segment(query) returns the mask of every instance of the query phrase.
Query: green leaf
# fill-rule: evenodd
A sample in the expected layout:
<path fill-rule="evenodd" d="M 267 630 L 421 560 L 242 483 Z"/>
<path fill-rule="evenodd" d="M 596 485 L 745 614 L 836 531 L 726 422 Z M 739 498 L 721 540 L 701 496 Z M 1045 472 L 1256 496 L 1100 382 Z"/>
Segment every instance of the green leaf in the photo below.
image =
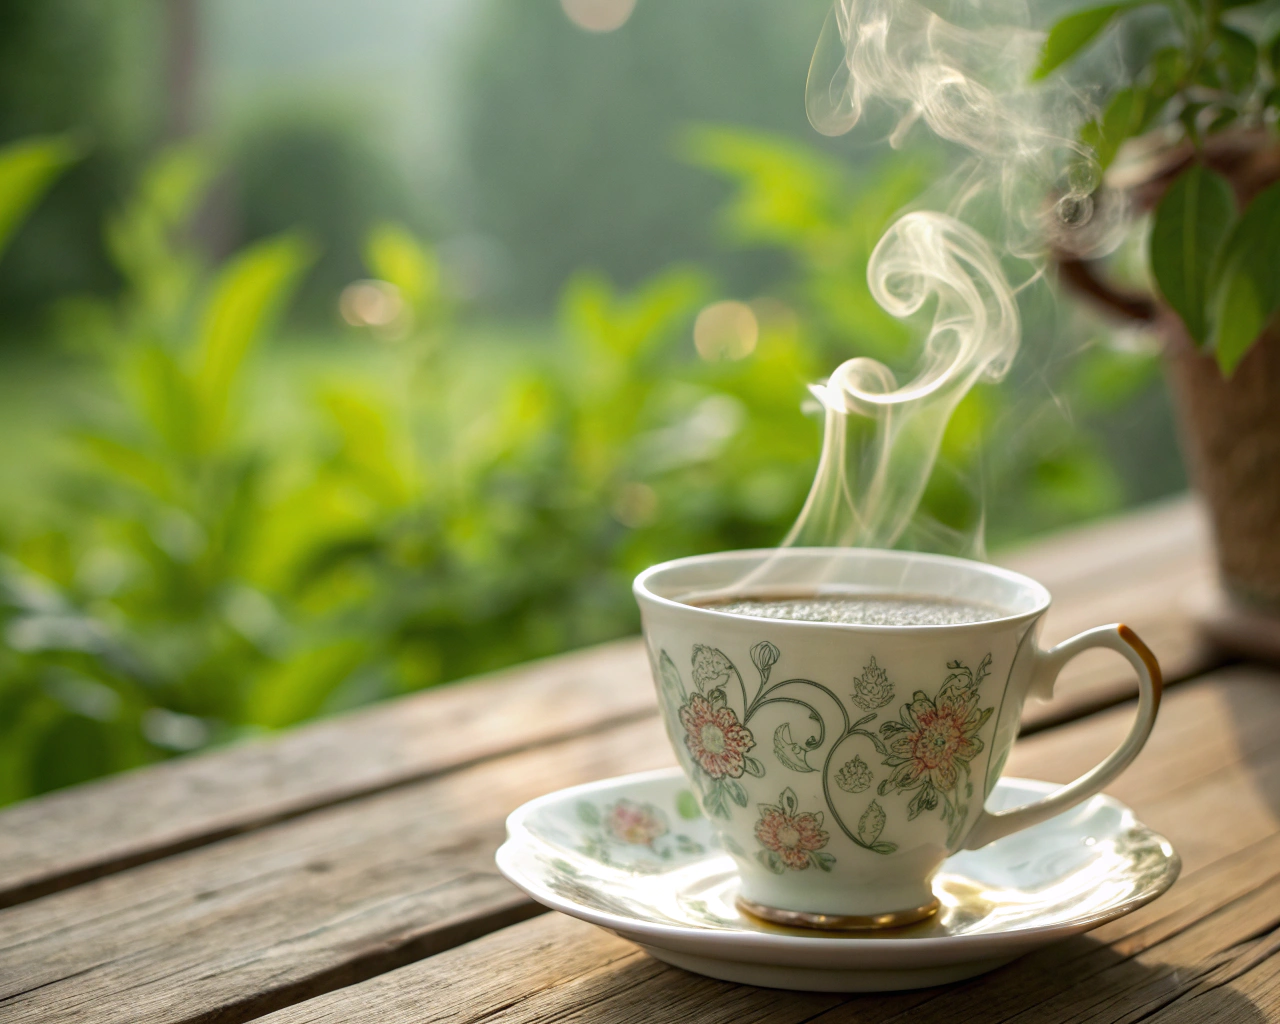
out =
<path fill-rule="evenodd" d="M 785 872 L 785 865 L 781 858 L 776 852 L 767 850 L 759 850 L 756 855 L 758 860 L 771 872 L 780 875 Z"/>
<path fill-rule="evenodd" d="M 439 265 L 434 253 L 426 248 L 405 228 L 396 224 L 386 223 L 375 227 L 369 234 L 365 248 L 365 262 L 375 276 L 395 286 L 408 306 L 420 315 L 438 296 L 440 279 Z"/>
<path fill-rule="evenodd" d="M 1226 25 L 1219 25 L 1216 32 L 1229 86 L 1238 91 L 1247 87 L 1253 81 L 1257 71 L 1258 57 L 1258 49 L 1254 40 L 1247 35 Z"/>
<path fill-rule="evenodd" d="M 775 755 L 784 766 L 794 771 L 805 773 L 817 771 L 807 763 L 807 753 L 806 749 L 792 740 L 789 723 L 784 722 L 775 729 L 773 740 L 773 747 Z"/>
<path fill-rule="evenodd" d="M 1121 11 L 1131 4 L 1109 4 L 1076 12 L 1058 21 L 1050 30 L 1044 44 L 1040 61 L 1033 74 L 1033 79 L 1043 79 L 1055 69 L 1075 56 L 1093 40 L 1112 20 Z"/>
<path fill-rule="evenodd" d="M 78 150 L 66 136 L 25 139 L 0 148 L 0 254 L 4 251 L 9 240 L 27 215 L 61 172 L 78 159 Z"/>
<path fill-rule="evenodd" d="M 1218 175 L 1197 164 L 1192 166 L 1177 179 L 1157 207 L 1150 238 L 1150 262 L 1153 274 L 1166 301 L 1179 314 L 1192 338 L 1202 345 L 1208 337 L 1207 308 L 1210 270 L 1234 219 L 1234 204 L 1229 184 Z"/>
<path fill-rule="evenodd" d="M 171 500 L 172 490 L 168 471 L 163 464 L 148 454 L 105 435 L 85 434 L 77 438 L 83 451 L 118 480 L 128 480 L 163 500 Z"/>
<path fill-rule="evenodd" d="M 809 858 L 811 862 L 825 872 L 830 873 L 837 859 L 833 855 L 820 851 L 814 851 L 809 854 Z"/>
<path fill-rule="evenodd" d="M 679 816 L 686 820 L 692 820 L 702 817 L 701 811 L 694 795 L 690 790 L 685 789 L 679 792 L 676 799 L 676 809 Z"/>
<path fill-rule="evenodd" d="M 1243 214 L 1223 246 L 1213 277 L 1212 306 L 1217 329 L 1214 340 L 1217 362 L 1224 376 L 1230 377 L 1249 349 L 1280 306 L 1280 183 L 1276 183 L 1257 196 Z"/>
<path fill-rule="evenodd" d="M 600 824 L 601 818 L 598 808 L 593 804 L 586 801 L 579 801 L 576 806 L 576 812 L 579 819 L 585 824 L 592 826 L 596 826 Z"/>
<path fill-rule="evenodd" d="M 762 763 L 758 760 L 749 756 L 744 756 L 744 770 L 749 774 L 755 777 L 763 777 L 765 773 L 765 769 Z"/>
<path fill-rule="evenodd" d="M 315 716 L 320 712 L 326 699 L 354 672 L 369 654 L 369 643 L 363 639 L 339 638 L 309 649 L 293 653 L 292 657 L 257 675 L 246 702 L 250 722 L 271 727 L 284 727 Z"/>
<path fill-rule="evenodd" d="M 1093 149 L 1102 168 L 1108 167 L 1112 162 L 1121 144 L 1129 138 L 1141 131 L 1144 123 L 1148 100 L 1147 91 L 1136 87 L 1128 87 L 1115 92 L 1100 121 L 1089 122 L 1081 132 L 1081 139 Z"/>
<path fill-rule="evenodd" d="M 873 852 L 886 855 L 896 852 L 898 848 L 897 844 L 889 842 L 876 842 L 870 847 Z"/>
<path fill-rule="evenodd" d="M 748 796 L 746 791 L 742 785 L 733 779 L 723 779 L 723 784 L 728 794 L 739 806 L 746 807 L 748 802 Z"/>
<path fill-rule="evenodd" d="M 202 413 L 202 439 L 208 446 L 220 436 L 237 376 L 248 353 L 283 307 L 288 296 L 314 255 L 312 247 L 297 235 L 287 234 L 258 243 L 241 253 L 221 271 L 204 310 L 195 361 L 194 382 Z"/>
<path fill-rule="evenodd" d="M 798 799 L 794 791 L 789 786 L 782 791 L 779 800 L 779 806 L 785 814 L 793 816 L 799 813 L 799 804 Z"/>
<path fill-rule="evenodd" d="M 106 731 L 102 724 L 78 715 L 68 715 L 58 719 L 40 738 L 31 755 L 32 786 L 38 793 L 83 782 L 111 771 L 111 757 Z"/>
<path fill-rule="evenodd" d="M 857 831 L 859 839 L 867 846 L 873 846 L 879 838 L 886 822 L 886 814 L 877 801 L 873 799 L 860 818 Z"/>

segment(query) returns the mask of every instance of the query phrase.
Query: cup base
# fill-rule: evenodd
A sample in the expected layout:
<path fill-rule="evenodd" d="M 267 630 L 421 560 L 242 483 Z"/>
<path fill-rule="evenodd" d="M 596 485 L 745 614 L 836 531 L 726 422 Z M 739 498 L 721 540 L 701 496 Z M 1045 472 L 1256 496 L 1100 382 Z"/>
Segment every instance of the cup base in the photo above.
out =
<path fill-rule="evenodd" d="M 926 904 L 916 908 L 870 915 L 837 915 L 785 910 L 760 904 L 739 895 L 735 898 L 737 907 L 746 914 L 769 923 L 791 927 L 831 931 L 859 931 L 898 928 L 922 921 L 934 915 L 940 907 L 936 897 Z"/>

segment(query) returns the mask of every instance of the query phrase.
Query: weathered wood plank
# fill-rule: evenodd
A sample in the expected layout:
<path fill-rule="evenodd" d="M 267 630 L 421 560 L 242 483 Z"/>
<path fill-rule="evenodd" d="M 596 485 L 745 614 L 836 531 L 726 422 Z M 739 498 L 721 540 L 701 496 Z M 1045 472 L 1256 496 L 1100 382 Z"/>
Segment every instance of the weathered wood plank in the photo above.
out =
<path fill-rule="evenodd" d="M 1192 622 L 1195 596 L 1209 593 L 1216 582 L 1209 531 L 1204 512 L 1193 499 L 1184 497 L 1131 515 L 1080 528 L 995 558 L 998 563 L 1042 581 L 1054 596 L 1041 641 L 1054 644 L 1088 628 L 1113 621 L 1126 622 L 1139 633 L 1158 656 L 1168 682 L 1197 676 L 1221 663 L 1222 658 Z M 1074 719 L 1133 696 L 1137 688 L 1131 670 L 1112 652 L 1090 652 L 1069 664 L 1061 677 L 1052 704 L 1029 703 L 1023 720 L 1024 733 Z"/>
<path fill-rule="evenodd" d="M 655 713 L 646 655 L 639 641 L 625 640 L 431 691 L 297 729 L 277 738 L 154 766 L 15 805 L 0 812 L 0 908 L 65 887 L 323 807 L 440 774 L 488 758 Z"/>
<path fill-rule="evenodd" d="M 464 770 L 275 825 L 0 912 L 0 1020 L 21 1021 L 169 1022 L 243 1020 L 434 954 L 530 911 L 527 903 L 496 874 L 492 861 L 505 814 L 524 799 L 573 782 L 670 763 L 672 756 L 655 718 L 477 764 Z M 1271 738 L 1280 727 L 1280 680 L 1238 669 L 1170 693 L 1149 747 L 1116 789 L 1186 850 L 1189 869 L 1206 866 L 1280 830 L 1280 800 L 1266 803 Z M 1066 778 L 1086 768 L 1127 728 L 1130 709 L 1123 707 L 1021 741 L 1013 769 L 1024 774 Z M 1252 814 L 1224 817 L 1217 808 L 1225 785 Z M 1189 735 L 1201 737 L 1194 757 L 1187 757 Z M 1202 837 L 1200 820 L 1214 822 Z"/>
<path fill-rule="evenodd" d="M 451 685 L 335 719 L 306 726 L 274 739 L 202 755 L 107 779 L 0 811 L 0 908 L 301 814 L 420 780 L 484 759 L 580 733 L 598 725 L 637 720 L 655 712 L 644 649 L 638 640 L 626 640 L 514 669 L 486 679 Z M 1049 642 L 1112 619 L 1127 620 L 1154 648 L 1171 680 L 1199 673 L 1213 658 L 1197 637 L 1180 602 L 1211 574 L 1202 517 L 1194 504 L 1185 500 L 1055 537 L 999 560 L 1038 577 L 1056 594 L 1045 633 Z M 1131 671 L 1119 658 L 1100 655 L 1073 661 L 1060 682 L 1058 698 L 1051 704 L 1029 704 L 1023 726 L 1032 731 L 1129 697 L 1135 689 Z"/>
<path fill-rule="evenodd" d="M 246 1020 L 275 1008 L 391 969 L 536 912 L 528 900 L 499 876 L 493 861 L 506 814 L 526 800 L 566 784 L 672 763 L 672 754 L 656 717 L 481 763 L 455 773 L 350 803 L 146 865 L 0 912 L 0 1018 L 7 1022 L 92 1020 L 100 1024 L 153 1021 Z"/>
<path fill-rule="evenodd" d="M 370 981 L 272 1014 L 262 1024 L 348 1024 L 354 1022 L 458 1021 L 509 1024 L 556 1021 L 668 1021 L 857 1024 L 970 1024 L 1164 1020 L 1188 1024 L 1220 1019 L 1260 1024 L 1280 1016 L 1280 765 L 1268 732 L 1280 726 L 1280 676 L 1236 670 L 1172 693 L 1151 745 L 1127 775 L 1144 821 L 1168 813 L 1165 829 L 1176 844 L 1198 846 L 1201 814 L 1220 796 L 1221 781 L 1252 791 L 1258 805 L 1214 826 L 1216 853 L 1204 845 L 1169 895 L 1083 937 L 1046 948 L 981 979 L 941 989 L 877 996 L 804 995 L 719 983 L 661 965 L 627 943 L 556 914 L 529 921 Z M 1077 772 L 1126 728 L 1124 708 L 1037 736 L 1020 744 L 1018 771 L 1063 779 Z"/>

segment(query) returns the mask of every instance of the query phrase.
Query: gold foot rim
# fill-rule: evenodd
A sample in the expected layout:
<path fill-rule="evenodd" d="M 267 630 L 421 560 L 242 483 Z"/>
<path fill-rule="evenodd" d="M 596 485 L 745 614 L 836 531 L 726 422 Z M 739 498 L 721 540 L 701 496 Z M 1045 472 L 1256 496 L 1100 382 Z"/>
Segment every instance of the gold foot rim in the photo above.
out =
<path fill-rule="evenodd" d="M 936 897 L 924 906 L 910 909 L 871 915 L 837 915 L 785 910 L 757 903 L 738 894 L 736 901 L 738 908 L 749 915 L 770 923 L 792 927 L 831 931 L 860 931 L 899 928 L 922 921 L 934 915 L 940 907 Z"/>

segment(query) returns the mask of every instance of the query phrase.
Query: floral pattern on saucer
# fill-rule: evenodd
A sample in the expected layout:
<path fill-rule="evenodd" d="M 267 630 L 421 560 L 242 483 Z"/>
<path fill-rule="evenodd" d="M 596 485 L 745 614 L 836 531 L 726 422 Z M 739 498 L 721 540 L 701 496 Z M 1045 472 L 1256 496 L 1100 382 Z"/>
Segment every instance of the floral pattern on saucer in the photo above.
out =
<path fill-rule="evenodd" d="M 577 806 L 577 817 L 585 827 L 580 851 L 601 863 L 636 872 L 652 872 L 660 869 L 659 860 L 670 860 L 678 855 L 700 854 L 707 848 L 683 833 L 672 833 L 665 813 L 652 804 L 623 799 L 603 807 L 582 799 Z M 685 790 L 676 800 L 676 813 L 683 818 L 701 818 L 698 808 L 689 791 Z"/>
<path fill-rule="evenodd" d="M 660 926 L 687 944 L 701 935 L 757 940 L 766 935 L 779 943 L 834 944 L 847 951 L 847 966 L 857 967 L 860 948 L 909 947 L 917 940 L 987 937 L 1014 955 L 1127 913 L 1165 891 L 1177 876 L 1180 861 L 1168 842 L 1142 825 L 1126 807 L 1105 796 L 1094 797 L 1074 810 L 981 849 L 952 856 L 933 884 L 944 905 L 936 917 L 905 929 L 832 937 L 773 926 L 743 916 L 734 904 L 738 884 L 734 862 L 716 844 L 710 822 L 698 814 L 680 771 L 673 769 L 590 784 L 544 797 L 515 812 L 508 821 L 509 839 L 497 856 L 503 873 L 538 901 L 627 935 L 627 929 Z M 988 803 L 1001 811 L 1047 794 L 1056 787 L 1026 780 L 1000 779 Z M 662 944 L 651 930 L 636 937 L 650 947 Z M 675 844 L 675 834 L 691 840 L 686 853 Z M 795 818 L 786 800 L 771 806 Z M 903 949 L 904 966 L 915 955 Z M 672 851 L 665 860 L 654 848 Z"/>

